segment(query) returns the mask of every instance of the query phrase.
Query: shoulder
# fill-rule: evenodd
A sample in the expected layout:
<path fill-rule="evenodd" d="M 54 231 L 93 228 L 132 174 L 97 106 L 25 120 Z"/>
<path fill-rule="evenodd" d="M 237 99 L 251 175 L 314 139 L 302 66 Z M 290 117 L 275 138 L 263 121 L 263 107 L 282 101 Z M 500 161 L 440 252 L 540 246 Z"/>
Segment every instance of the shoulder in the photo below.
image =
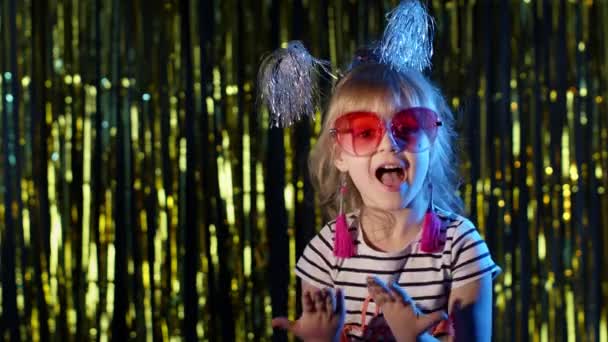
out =
<path fill-rule="evenodd" d="M 326 223 L 309 242 L 307 246 L 323 250 L 325 253 L 323 254 L 331 254 L 333 251 L 333 244 L 335 232 L 336 224 L 336 220 L 333 220 Z M 356 234 L 357 226 L 357 216 L 354 214 L 347 214 L 347 222 L 349 226 L 349 231 L 354 235 Z"/>
<path fill-rule="evenodd" d="M 335 220 L 329 222 L 322 227 L 318 232 L 308 243 L 296 265 L 296 275 L 307 282 L 309 284 L 318 288 L 328 287 L 332 287 L 337 266 L 337 260 L 333 252 L 335 225 Z M 356 215 L 349 215 L 346 216 L 352 233 L 355 234 L 356 230 Z"/>
<path fill-rule="evenodd" d="M 311 241 L 311 243 L 316 240 L 320 240 L 329 245 L 333 251 L 333 241 L 335 233 L 336 224 L 336 220 L 333 220 L 326 223 L 319 231 L 314 237 Z M 347 221 L 349 227 L 349 231 L 353 237 L 353 240 L 357 238 L 358 221 L 358 217 L 356 213 L 350 213 L 346 215 Z"/>
<path fill-rule="evenodd" d="M 452 276 L 453 288 L 457 288 L 480 278 L 484 275 L 489 273 L 493 279 L 502 271 L 494 262 L 492 258 L 491 253 L 486 243 L 476 227 L 470 220 L 463 216 L 447 212 L 438 212 L 438 216 L 446 222 L 446 240 L 445 253 L 450 257 L 450 269 Z"/>
<path fill-rule="evenodd" d="M 445 230 L 447 239 L 452 241 L 451 246 L 457 246 L 465 237 L 481 238 L 475 225 L 467 218 L 461 215 L 448 211 L 440 209 L 436 210 L 438 216 L 441 220 L 443 229 Z"/>

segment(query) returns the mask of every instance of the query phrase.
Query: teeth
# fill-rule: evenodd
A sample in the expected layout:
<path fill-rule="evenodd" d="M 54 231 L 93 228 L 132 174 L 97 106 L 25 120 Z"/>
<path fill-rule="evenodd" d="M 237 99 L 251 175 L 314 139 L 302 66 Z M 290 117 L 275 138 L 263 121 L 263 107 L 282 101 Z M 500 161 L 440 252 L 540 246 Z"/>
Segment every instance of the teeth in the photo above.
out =
<path fill-rule="evenodd" d="M 382 168 L 387 169 L 401 169 L 401 166 L 397 164 L 386 164 L 382 166 Z"/>

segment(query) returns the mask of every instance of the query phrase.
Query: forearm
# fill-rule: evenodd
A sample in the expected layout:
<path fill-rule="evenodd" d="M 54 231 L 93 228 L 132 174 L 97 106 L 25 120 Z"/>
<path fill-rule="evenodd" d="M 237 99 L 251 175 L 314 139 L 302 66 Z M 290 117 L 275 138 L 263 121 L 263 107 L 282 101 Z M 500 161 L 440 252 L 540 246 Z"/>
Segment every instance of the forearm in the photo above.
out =
<path fill-rule="evenodd" d="M 456 289 L 452 291 L 451 305 L 454 318 L 454 325 L 455 335 L 454 340 L 460 341 L 483 342 L 490 342 L 492 333 L 492 281 L 491 277 L 488 273 L 487 275 L 472 283 Z"/>

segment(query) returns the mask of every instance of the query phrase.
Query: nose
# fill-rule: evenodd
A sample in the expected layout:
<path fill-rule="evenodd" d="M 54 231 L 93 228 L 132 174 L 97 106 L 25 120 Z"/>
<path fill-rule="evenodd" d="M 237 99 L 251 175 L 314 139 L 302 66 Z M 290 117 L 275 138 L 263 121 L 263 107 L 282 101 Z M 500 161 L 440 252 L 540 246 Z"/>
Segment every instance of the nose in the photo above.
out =
<path fill-rule="evenodd" d="M 399 146 L 393 137 L 389 130 L 386 130 L 379 145 L 378 146 L 378 152 L 386 152 L 386 151 L 395 153 L 400 151 L 400 147 Z"/>

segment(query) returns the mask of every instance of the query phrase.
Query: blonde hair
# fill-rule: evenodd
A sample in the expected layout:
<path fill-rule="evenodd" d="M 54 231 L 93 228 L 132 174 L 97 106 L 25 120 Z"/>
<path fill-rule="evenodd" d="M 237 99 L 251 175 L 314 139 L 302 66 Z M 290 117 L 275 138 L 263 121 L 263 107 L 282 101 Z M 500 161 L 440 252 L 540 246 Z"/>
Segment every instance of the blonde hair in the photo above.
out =
<path fill-rule="evenodd" d="M 417 106 L 427 107 L 435 111 L 442 122 L 431 150 L 428 180 L 433 183 L 433 201 L 436 206 L 457 213 L 462 213 L 462 201 L 456 193 L 458 186 L 458 168 L 453 147 L 455 138 L 453 115 L 440 92 L 424 75 L 414 70 L 398 72 L 383 64 L 368 63 L 359 65 L 350 71 L 336 84 L 325 115 L 320 136 L 310 155 L 309 168 L 313 186 L 316 192 L 320 206 L 325 209 L 325 214 L 333 218 L 338 212 L 337 196 L 340 183 L 340 172 L 334 164 L 336 150 L 334 141 L 328 132 L 336 118 L 344 113 L 356 110 L 367 110 L 379 113 L 392 113 L 401 108 Z M 345 210 L 350 211 L 364 208 L 360 194 L 347 175 L 348 191 L 345 196 Z"/>

